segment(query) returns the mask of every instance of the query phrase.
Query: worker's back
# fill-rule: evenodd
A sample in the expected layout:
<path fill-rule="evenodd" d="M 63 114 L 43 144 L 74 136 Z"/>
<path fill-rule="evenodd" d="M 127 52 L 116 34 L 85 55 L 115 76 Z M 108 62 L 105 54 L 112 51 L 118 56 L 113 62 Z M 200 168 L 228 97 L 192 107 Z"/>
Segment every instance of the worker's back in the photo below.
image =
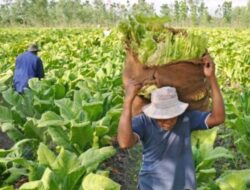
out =
<path fill-rule="evenodd" d="M 41 59 L 35 54 L 29 51 L 26 51 L 26 52 L 18 56 L 16 60 L 16 63 L 14 75 L 14 87 L 17 92 L 22 93 L 24 89 L 28 87 L 28 83 L 29 79 L 36 77 L 41 78 L 45 77 L 44 76 L 43 67 Z"/>

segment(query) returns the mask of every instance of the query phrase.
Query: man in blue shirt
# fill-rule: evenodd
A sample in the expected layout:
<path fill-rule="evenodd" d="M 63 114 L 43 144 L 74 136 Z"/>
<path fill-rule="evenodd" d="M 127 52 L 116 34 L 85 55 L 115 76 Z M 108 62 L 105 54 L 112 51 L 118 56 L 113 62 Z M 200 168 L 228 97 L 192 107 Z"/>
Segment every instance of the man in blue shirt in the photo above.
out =
<path fill-rule="evenodd" d="M 16 58 L 16 62 L 14 74 L 14 82 L 13 80 L 15 90 L 19 93 L 23 93 L 25 88 L 28 88 L 28 83 L 29 79 L 34 78 L 36 78 L 35 77 L 40 79 L 44 77 L 44 70 L 42 61 L 37 55 L 37 54 L 39 50 L 38 46 L 35 44 L 31 44 L 28 49 L 27 51 L 20 55 Z"/>
<path fill-rule="evenodd" d="M 208 55 L 203 57 L 204 63 L 204 73 L 210 84 L 212 92 L 212 108 L 211 112 L 190 111 L 186 111 L 188 104 L 178 100 L 175 88 L 169 87 L 162 87 L 152 92 L 150 104 L 143 107 L 143 113 L 133 118 L 132 117 L 132 103 L 141 86 L 141 85 L 132 80 L 125 84 L 125 93 L 124 108 L 120 120 L 118 130 L 118 141 L 121 148 L 129 148 L 133 146 L 140 140 L 143 145 L 143 158 L 140 172 L 138 185 L 140 190 L 192 190 L 196 189 L 195 171 L 194 164 L 192 157 L 191 142 L 191 131 L 198 130 L 203 130 L 211 128 L 224 122 L 225 115 L 223 99 L 219 88 L 215 74 L 214 64 L 210 56 Z"/>

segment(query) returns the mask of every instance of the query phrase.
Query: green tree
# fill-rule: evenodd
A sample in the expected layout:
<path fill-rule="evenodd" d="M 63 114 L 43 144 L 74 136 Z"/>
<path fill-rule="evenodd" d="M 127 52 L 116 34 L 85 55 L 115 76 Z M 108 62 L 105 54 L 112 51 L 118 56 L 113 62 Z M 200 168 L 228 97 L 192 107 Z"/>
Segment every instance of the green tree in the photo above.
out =
<path fill-rule="evenodd" d="M 168 4 L 162 4 L 160 8 L 161 17 L 162 16 L 172 17 L 171 16 L 171 10 Z"/>
<path fill-rule="evenodd" d="M 182 0 L 180 3 L 179 7 L 180 11 L 180 19 L 181 21 L 185 21 L 187 19 L 188 13 L 188 7 L 186 1 L 187 0 Z"/>
<path fill-rule="evenodd" d="M 132 10 L 132 14 L 136 15 L 137 14 L 146 14 L 147 16 L 151 16 L 155 15 L 154 5 L 153 3 L 151 4 L 148 3 L 144 0 L 138 0 L 138 3 L 134 4 L 133 3 Z"/>
<path fill-rule="evenodd" d="M 198 25 L 198 15 L 197 11 L 198 13 L 197 2 L 193 0 L 189 0 L 189 3 L 188 1 L 191 13 L 191 20 L 193 24 L 194 25 Z"/>
<path fill-rule="evenodd" d="M 223 13 L 223 17 L 227 23 L 231 23 L 232 15 L 232 3 L 230 0 L 229 2 L 225 1 L 222 6 Z"/>
<path fill-rule="evenodd" d="M 174 5 L 174 19 L 177 23 L 180 19 L 180 5 L 178 1 L 176 0 L 175 0 Z"/>

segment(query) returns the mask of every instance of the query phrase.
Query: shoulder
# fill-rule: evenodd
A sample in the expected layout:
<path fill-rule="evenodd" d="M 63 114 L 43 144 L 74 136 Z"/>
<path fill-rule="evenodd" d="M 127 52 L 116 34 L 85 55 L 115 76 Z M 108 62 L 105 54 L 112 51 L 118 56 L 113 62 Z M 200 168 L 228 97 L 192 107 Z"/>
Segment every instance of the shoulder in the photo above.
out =
<path fill-rule="evenodd" d="M 210 112 L 201 111 L 195 110 L 189 110 L 185 112 L 184 113 L 183 115 L 189 118 L 196 117 L 202 117 L 209 114 Z"/>
<path fill-rule="evenodd" d="M 147 116 L 143 113 L 142 113 L 138 115 L 133 117 L 133 121 L 134 120 L 140 121 L 146 124 L 147 123 L 149 123 L 153 121 L 154 119 L 151 118 Z"/>

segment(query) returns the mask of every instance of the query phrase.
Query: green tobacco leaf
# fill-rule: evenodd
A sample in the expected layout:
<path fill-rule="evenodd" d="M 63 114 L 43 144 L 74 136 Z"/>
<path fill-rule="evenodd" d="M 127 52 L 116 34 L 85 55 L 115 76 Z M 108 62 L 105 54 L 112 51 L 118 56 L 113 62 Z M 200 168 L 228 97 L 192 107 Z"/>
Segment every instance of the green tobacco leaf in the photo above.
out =
<path fill-rule="evenodd" d="M 215 178 L 216 172 L 215 168 L 211 168 L 207 169 L 202 169 L 197 172 L 196 171 L 197 179 L 197 180 L 199 184 L 203 182 L 205 182 L 205 183 L 209 181 L 209 180 L 213 180 Z"/>
<path fill-rule="evenodd" d="M 22 176 L 26 176 L 27 174 L 27 170 L 24 168 L 19 168 L 13 167 L 4 171 L 7 173 L 10 173 L 10 176 L 6 179 L 4 180 L 6 184 L 13 184 Z"/>
<path fill-rule="evenodd" d="M 14 187 L 12 186 L 8 186 L 0 188 L 0 190 L 14 190 Z"/>
<path fill-rule="evenodd" d="M 0 114 L 1 112 L 0 117 L 0 123 L 12 123 L 13 121 L 11 110 L 4 106 L 1 106 L 0 104 Z"/>
<path fill-rule="evenodd" d="M 54 87 L 55 99 L 60 99 L 64 97 L 66 93 L 66 89 L 65 89 L 64 85 L 60 84 L 55 84 Z"/>
<path fill-rule="evenodd" d="M 56 100 L 54 101 L 56 106 L 60 108 L 60 115 L 66 120 L 72 120 L 74 119 L 76 114 L 75 114 L 73 110 L 72 112 L 72 102 L 71 100 L 67 98 L 62 98 L 64 99 Z"/>
<path fill-rule="evenodd" d="M 0 84 L 3 85 L 3 84 L 8 82 L 12 77 L 13 75 L 13 71 L 11 70 L 6 71 L 8 72 L 2 73 L 0 75 Z"/>
<path fill-rule="evenodd" d="M 217 128 L 213 128 L 213 129 L 202 131 L 196 131 L 192 132 L 192 146 L 199 146 L 200 152 L 201 150 L 201 155 L 204 156 L 208 154 L 208 152 L 212 150 L 214 145 L 214 144 L 217 134 L 218 129 Z"/>
<path fill-rule="evenodd" d="M 44 113 L 41 118 L 38 122 L 38 127 L 42 127 L 55 126 L 62 126 L 66 124 L 66 123 L 60 116 L 55 113 L 51 111 L 48 111 Z"/>
<path fill-rule="evenodd" d="M 85 177 L 82 184 L 82 188 L 88 190 L 120 190 L 120 185 L 112 180 L 104 176 L 96 174 L 91 173 Z"/>
<path fill-rule="evenodd" d="M 46 168 L 45 166 L 40 164 L 37 162 L 38 163 L 33 163 L 31 167 L 29 167 L 29 171 L 28 176 L 29 181 L 33 181 L 40 180 L 42 177 Z"/>
<path fill-rule="evenodd" d="M 79 160 L 81 160 L 82 165 L 83 165 L 86 167 L 87 171 L 87 173 L 89 173 L 97 169 L 98 165 L 105 160 L 115 155 L 116 151 L 113 147 L 109 146 L 110 147 L 104 147 L 99 149 L 93 148 L 87 150 L 87 151 L 80 155 Z"/>
<path fill-rule="evenodd" d="M 55 173 L 48 168 L 47 167 L 42 177 L 41 181 L 43 185 L 43 187 L 47 190 L 53 189 L 54 190 L 61 190 L 60 187 L 60 181 L 57 181 L 57 179 Z"/>
<path fill-rule="evenodd" d="M 219 186 L 221 190 L 246 190 L 248 189 L 246 185 L 248 183 L 249 185 L 250 181 L 250 170 L 248 169 L 244 170 L 230 170 L 226 171 L 223 175 L 216 180 L 216 184 Z"/>
<path fill-rule="evenodd" d="M 79 189 L 79 183 L 81 179 L 82 181 L 82 178 L 86 170 L 84 166 L 80 166 L 80 167 L 69 173 L 66 177 L 63 182 L 63 183 L 62 187 L 63 186 L 65 190 L 72 190 Z"/>
<path fill-rule="evenodd" d="M 24 184 L 20 187 L 20 190 L 46 190 L 43 185 L 41 181 L 30 181 L 32 182 L 28 182 Z"/>
<path fill-rule="evenodd" d="M 45 144 L 41 143 L 40 144 L 37 151 L 37 158 L 40 164 L 46 165 L 51 167 L 56 158 L 55 154 L 45 145 Z"/>
<path fill-rule="evenodd" d="M 70 135 L 70 139 L 73 144 L 77 144 L 82 149 L 89 143 L 92 141 L 93 135 L 93 131 L 94 131 L 91 125 L 90 126 L 90 122 L 86 122 L 84 123 L 77 124 L 75 123 L 71 124 Z"/>
<path fill-rule="evenodd" d="M 9 123 L 4 123 L 1 127 L 2 131 L 6 133 L 7 133 L 8 137 L 12 140 L 15 141 L 15 142 L 20 140 L 24 138 L 24 136 L 19 129 L 14 126 L 13 124 Z"/>
<path fill-rule="evenodd" d="M 0 157 L 4 157 L 3 158 L 7 156 L 8 154 L 14 151 L 14 149 L 10 149 L 6 150 L 4 149 L 0 149 Z"/>
<path fill-rule="evenodd" d="M 37 125 L 36 123 L 35 125 L 35 121 L 34 119 L 30 119 L 27 121 L 26 122 L 23 127 L 24 127 L 24 132 L 26 137 L 31 138 L 35 138 L 39 140 L 39 141 L 43 141 L 44 137 L 44 131 L 46 131 L 42 128 L 38 128 Z"/>
<path fill-rule="evenodd" d="M 52 126 L 48 128 L 48 132 L 54 142 L 58 145 L 65 147 L 67 149 L 72 149 L 71 143 L 69 138 L 68 136 L 68 132 L 64 130 L 62 130 L 64 129 L 58 126 L 56 127 L 53 126 L 52 128 Z"/>
<path fill-rule="evenodd" d="M 106 126 L 100 125 L 98 125 L 95 127 L 96 135 L 100 137 L 103 136 L 109 132 L 109 128 Z"/>
<path fill-rule="evenodd" d="M 196 167 L 197 171 L 200 168 L 209 167 L 211 164 L 212 163 L 216 160 L 221 159 L 219 158 L 224 158 L 233 159 L 234 157 L 230 151 L 222 147 L 216 147 L 216 148 L 206 153 L 208 154 L 202 156 L 204 156 L 203 161 L 199 163 Z"/>
<path fill-rule="evenodd" d="M 216 148 L 209 152 L 210 153 L 206 156 L 205 160 L 214 160 L 220 158 L 228 158 L 233 159 L 234 157 L 232 153 L 228 150 L 222 147 L 216 147 Z"/>
<path fill-rule="evenodd" d="M 90 103 L 84 103 L 83 105 L 83 109 L 87 116 L 88 120 L 92 121 L 96 121 L 96 120 L 100 119 L 101 115 L 102 117 L 103 111 L 103 102 L 94 102 Z"/>
<path fill-rule="evenodd" d="M 5 101 L 9 104 L 13 106 L 17 105 L 20 101 L 21 100 L 21 96 L 15 91 L 11 88 L 7 89 L 9 90 L 3 92 L 2 94 Z"/>
<path fill-rule="evenodd" d="M 52 169 L 58 171 L 60 175 L 61 180 L 62 179 L 70 173 L 79 168 L 80 164 L 80 162 L 75 154 L 66 150 L 63 148 L 62 148 L 58 156 L 52 166 Z"/>

